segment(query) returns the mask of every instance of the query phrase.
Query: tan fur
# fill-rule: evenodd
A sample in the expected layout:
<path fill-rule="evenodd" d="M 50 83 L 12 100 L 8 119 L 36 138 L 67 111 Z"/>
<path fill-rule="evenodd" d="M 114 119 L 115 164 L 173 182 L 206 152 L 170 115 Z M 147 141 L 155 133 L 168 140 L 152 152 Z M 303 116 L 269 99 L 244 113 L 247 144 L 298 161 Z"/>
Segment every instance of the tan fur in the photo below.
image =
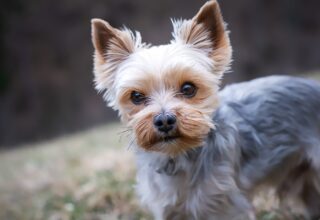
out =
<path fill-rule="evenodd" d="M 209 119 L 209 116 L 202 112 L 197 109 L 195 109 L 190 106 L 182 105 L 175 108 L 171 110 L 177 117 L 178 129 L 173 132 L 171 136 L 176 136 L 180 138 L 167 142 L 163 142 L 164 137 L 155 130 L 152 121 L 153 118 L 158 112 L 143 110 L 137 114 L 129 124 L 134 128 L 136 140 L 139 146 L 149 151 L 157 151 L 162 152 L 166 154 L 174 156 L 178 154 L 186 151 L 194 147 L 200 146 L 203 142 L 204 138 L 207 134 L 211 128 L 214 128 L 214 126 Z"/>
<path fill-rule="evenodd" d="M 211 39 L 213 39 L 213 43 L 212 47 L 214 48 L 211 54 L 212 58 L 215 62 L 215 72 L 222 74 L 226 69 L 225 69 L 231 61 L 232 50 L 229 39 L 227 30 L 225 32 L 225 26 L 218 3 L 215 1 L 209 1 L 203 6 L 193 20 L 197 23 L 204 24 L 205 28 L 210 30 Z"/>
<path fill-rule="evenodd" d="M 92 19 L 92 38 L 95 49 L 95 76 L 96 88 L 100 91 L 105 91 L 105 97 L 109 105 L 119 110 L 122 120 L 134 129 L 134 140 L 141 147 L 149 151 L 160 151 L 167 154 L 175 155 L 202 144 L 203 139 L 214 126 L 211 122 L 210 117 L 219 104 L 217 95 L 222 72 L 226 70 L 231 60 L 231 50 L 228 33 L 223 22 L 218 4 L 213 0 L 204 5 L 193 19 L 174 23 L 174 29 L 172 45 L 168 45 L 164 48 L 149 48 L 142 43 L 138 32 L 135 37 L 129 30 L 118 30 L 105 21 L 98 19 Z M 169 135 L 179 137 L 171 141 L 164 141 L 164 137 L 153 126 L 153 117 L 163 111 L 171 112 L 177 116 L 177 128 Z M 191 55 L 205 57 L 207 60 L 201 58 L 204 66 L 189 66 L 190 61 L 172 64 L 170 59 L 165 59 L 171 54 L 176 57 Z M 193 83 L 197 89 L 197 94 L 191 98 L 184 97 L 180 92 L 181 86 L 187 82 Z M 140 105 L 133 104 L 130 97 L 133 90 L 145 95 L 148 101 Z M 181 50 L 188 53 L 174 54 Z M 148 68 L 140 68 L 139 64 L 143 66 Z"/>
<path fill-rule="evenodd" d="M 214 73 L 220 75 L 229 69 L 229 65 L 232 59 L 232 48 L 230 44 L 229 36 L 229 32 L 225 30 L 225 25 L 223 21 L 219 5 L 216 1 L 208 1 L 200 10 L 196 16 L 191 20 L 178 23 L 176 30 L 173 34 L 175 40 L 181 40 L 182 42 L 196 46 L 200 50 L 208 51 L 213 60 L 215 64 L 214 69 Z"/>
<path fill-rule="evenodd" d="M 201 145 L 203 138 L 213 126 L 210 121 L 210 116 L 214 110 L 218 105 L 218 100 L 217 93 L 218 87 L 213 85 L 219 83 L 214 76 L 196 72 L 189 68 L 176 67 L 172 68 L 160 75 L 148 74 L 142 74 L 141 77 L 136 77 L 135 80 L 130 82 L 130 87 L 124 89 L 119 92 L 119 101 L 120 109 L 123 120 L 127 122 L 134 128 L 136 140 L 139 146 L 147 150 L 161 151 L 172 155 L 180 153 L 187 150 L 191 147 Z M 153 117 L 161 112 L 165 105 L 168 111 L 172 112 L 177 116 L 178 128 L 174 136 L 179 136 L 179 139 L 165 144 L 162 142 L 163 138 L 153 127 Z M 180 88 L 186 82 L 192 82 L 198 88 L 196 96 L 190 99 L 183 97 L 180 93 Z M 133 104 L 130 97 L 132 91 L 138 91 L 146 96 L 150 99 L 147 104 L 137 105 Z M 157 103 L 162 102 L 166 104 L 161 106 Z"/>
<path fill-rule="evenodd" d="M 132 91 L 137 91 L 151 98 L 153 94 L 158 93 L 162 90 L 163 91 L 168 90 L 169 92 L 174 91 L 172 98 L 176 98 L 185 102 L 189 104 L 197 105 L 208 115 L 210 115 L 218 105 L 218 96 L 217 98 L 218 86 L 219 81 L 210 75 L 203 74 L 195 72 L 189 68 L 174 67 L 160 75 L 150 74 L 143 74 L 134 81 L 131 82 L 130 87 L 124 89 L 119 92 L 119 102 L 122 113 L 126 113 L 123 116 L 126 122 L 131 118 L 134 114 L 143 109 L 143 105 L 141 106 L 136 106 L 131 102 L 130 97 Z M 190 99 L 183 98 L 179 92 L 180 88 L 186 82 L 191 82 L 195 84 L 198 89 L 197 94 L 194 98 Z"/>
<path fill-rule="evenodd" d="M 92 41 L 95 49 L 94 56 L 94 69 L 95 79 L 94 79 L 96 88 L 99 92 L 107 90 L 105 94 L 105 98 L 110 102 L 110 106 L 113 106 L 112 102 L 114 94 L 110 94 L 108 91 L 112 91 L 112 87 L 114 84 L 115 72 L 121 63 L 128 58 L 128 56 L 140 48 L 147 46 L 141 42 L 141 38 L 139 32 L 136 32 L 135 37 L 130 30 L 126 29 L 121 30 L 114 28 L 107 22 L 103 20 L 99 19 L 91 19 L 92 33 Z"/>
<path fill-rule="evenodd" d="M 285 103 L 285 94 L 280 94 L 278 99 L 286 104 L 279 108 L 284 114 L 272 114 L 276 108 L 262 107 L 261 118 L 256 114 L 257 120 L 247 120 L 246 101 L 252 91 L 264 98 L 257 88 L 263 85 L 256 82 L 249 87 L 238 84 L 240 90 L 226 89 L 218 94 L 219 85 L 223 74 L 228 69 L 231 62 L 232 50 L 230 45 L 229 34 L 223 21 L 219 6 L 216 0 L 210 0 L 200 10 L 193 19 L 173 21 L 173 39 L 170 44 L 150 47 L 142 42 L 138 32 L 134 35 L 127 29 L 121 30 L 111 27 L 109 23 L 99 19 L 92 19 L 92 40 L 95 48 L 94 67 L 96 89 L 103 92 L 108 105 L 119 111 L 121 118 L 132 134 L 132 144 L 135 148 L 138 159 L 137 189 L 143 203 L 147 205 L 157 220 L 168 219 L 211 219 L 230 220 L 255 219 L 252 205 L 249 199 L 260 186 L 276 185 L 281 203 L 285 200 L 292 201 L 292 196 L 301 198 L 301 203 L 306 206 L 306 216 L 312 218 L 320 216 L 319 209 L 320 186 L 318 174 L 319 170 L 318 153 L 318 139 L 302 141 L 308 144 L 306 158 L 303 151 L 296 150 L 294 146 L 287 147 L 287 142 L 296 141 L 297 123 L 289 118 L 295 129 L 290 129 L 286 123 L 279 123 L 292 101 Z M 195 94 L 182 93 L 185 82 L 195 85 Z M 140 102 L 132 98 L 133 91 L 141 93 L 145 98 Z M 276 127 L 276 135 L 264 119 L 269 117 Z M 296 117 L 300 112 L 309 112 L 306 107 L 289 113 Z M 213 115 L 219 104 L 219 97 L 223 99 L 221 107 L 212 121 Z M 316 114 L 310 111 L 314 116 L 296 120 L 310 122 Z M 300 95 L 290 97 L 295 101 L 307 97 Z M 258 107 L 247 107 L 255 109 L 268 102 L 256 102 Z M 317 109 L 319 104 L 314 104 L 309 107 Z M 308 139 L 304 133 L 302 140 Z M 237 102 L 244 113 L 238 109 Z M 314 96 L 311 100 L 316 103 Z"/>
<path fill-rule="evenodd" d="M 189 68 L 184 68 L 177 66 L 179 67 L 172 68 L 168 71 L 163 74 L 163 79 L 164 83 L 167 88 L 172 88 L 176 91 L 179 91 L 182 85 L 186 82 L 192 82 L 197 88 L 197 95 L 191 99 L 187 99 L 182 97 L 178 93 L 177 96 L 184 100 L 186 103 L 201 106 L 201 109 L 206 109 L 208 112 L 208 114 L 212 113 L 214 109 L 218 106 L 218 99 L 217 97 L 219 80 L 213 77 L 212 78 L 212 74 L 208 75 L 201 73 L 196 72 Z"/>
<path fill-rule="evenodd" d="M 135 44 L 133 40 L 132 34 L 128 31 L 121 31 L 117 29 L 112 27 L 109 23 L 103 20 L 99 19 L 92 19 L 92 39 L 94 46 L 96 49 L 96 55 L 98 60 L 103 64 L 107 59 L 109 63 L 111 58 L 115 62 L 120 62 L 124 59 L 130 54 L 134 52 L 135 48 Z"/>

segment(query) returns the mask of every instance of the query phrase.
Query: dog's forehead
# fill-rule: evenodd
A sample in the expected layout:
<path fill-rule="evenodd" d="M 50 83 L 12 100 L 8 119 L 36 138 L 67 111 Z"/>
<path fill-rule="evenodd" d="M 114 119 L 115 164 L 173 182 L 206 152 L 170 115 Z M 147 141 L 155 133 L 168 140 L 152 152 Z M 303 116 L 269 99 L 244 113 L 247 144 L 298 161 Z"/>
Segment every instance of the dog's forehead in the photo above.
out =
<path fill-rule="evenodd" d="M 127 84 L 127 82 L 132 81 L 144 79 L 152 77 L 157 80 L 161 80 L 162 76 L 166 73 L 170 72 L 171 69 L 179 68 L 192 69 L 195 71 L 193 72 L 212 74 L 213 63 L 211 59 L 202 51 L 195 49 L 188 45 L 177 44 L 172 44 L 157 46 L 153 46 L 149 48 L 144 48 L 130 55 L 128 59 L 120 66 L 117 72 L 116 79 L 115 81 L 121 84 Z"/>
<path fill-rule="evenodd" d="M 174 43 L 172 44 L 163 45 L 157 46 L 153 46 L 149 48 L 145 48 L 132 54 L 132 61 L 142 64 L 143 62 L 145 67 L 154 68 L 155 71 L 160 71 L 166 68 L 171 68 L 176 65 L 182 65 L 187 67 L 202 68 L 206 68 L 212 66 L 212 60 L 208 58 L 207 54 L 200 50 L 194 48 L 190 45 L 184 44 Z"/>

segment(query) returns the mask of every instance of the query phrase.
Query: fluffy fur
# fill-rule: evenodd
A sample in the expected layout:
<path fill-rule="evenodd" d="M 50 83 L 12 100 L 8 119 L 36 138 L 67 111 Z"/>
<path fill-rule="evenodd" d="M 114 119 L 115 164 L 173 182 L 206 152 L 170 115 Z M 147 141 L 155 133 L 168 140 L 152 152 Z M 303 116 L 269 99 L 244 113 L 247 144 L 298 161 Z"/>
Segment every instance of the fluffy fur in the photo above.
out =
<path fill-rule="evenodd" d="M 313 81 L 290 77 L 269 77 L 230 86 L 218 93 L 220 80 L 224 72 L 228 70 L 231 59 L 231 48 L 228 35 L 217 2 L 213 0 L 206 3 L 192 20 L 173 21 L 173 39 L 169 45 L 153 46 L 143 44 L 139 33 L 133 34 L 127 29 L 121 30 L 113 28 L 109 23 L 99 19 L 92 19 L 92 38 L 95 49 L 94 64 L 95 82 L 97 90 L 104 93 L 104 98 L 110 106 L 119 111 L 120 117 L 132 133 L 132 141 L 137 159 L 137 191 L 142 203 L 149 208 L 156 220 L 180 220 L 213 219 L 226 220 L 255 219 L 254 210 L 251 201 L 255 191 L 261 186 L 274 186 L 282 202 L 290 197 L 299 200 L 305 207 L 305 216 L 309 219 L 316 219 L 320 217 L 320 131 L 320 86 Z M 154 118 L 161 113 L 171 113 L 177 118 L 174 129 L 164 134 L 155 127 Z M 186 82 L 194 84 L 197 90 L 194 97 L 185 97 L 180 90 Z M 134 91 L 144 95 L 145 101 L 139 104 L 134 103 L 131 96 Z"/>

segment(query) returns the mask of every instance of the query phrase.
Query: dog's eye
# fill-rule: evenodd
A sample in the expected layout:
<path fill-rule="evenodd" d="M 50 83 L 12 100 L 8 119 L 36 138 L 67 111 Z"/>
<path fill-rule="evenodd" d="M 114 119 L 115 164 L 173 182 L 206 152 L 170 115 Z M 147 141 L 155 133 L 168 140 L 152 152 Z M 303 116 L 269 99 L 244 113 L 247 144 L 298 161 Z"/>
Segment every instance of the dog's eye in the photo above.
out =
<path fill-rule="evenodd" d="M 131 94 L 130 98 L 133 103 L 133 104 L 138 105 L 139 105 L 145 102 L 147 98 L 146 97 L 145 95 L 141 93 L 136 91 L 132 91 Z"/>
<path fill-rule="evenodd" d="M 185 83 L 181 86 L 181 90 L 180 91 L 184 97 L 185 96 L 186 98 L 190 98 L 194 97 L 197 91 L 197 90 L 196 86 L 193 83 L 187 82 Z"/>

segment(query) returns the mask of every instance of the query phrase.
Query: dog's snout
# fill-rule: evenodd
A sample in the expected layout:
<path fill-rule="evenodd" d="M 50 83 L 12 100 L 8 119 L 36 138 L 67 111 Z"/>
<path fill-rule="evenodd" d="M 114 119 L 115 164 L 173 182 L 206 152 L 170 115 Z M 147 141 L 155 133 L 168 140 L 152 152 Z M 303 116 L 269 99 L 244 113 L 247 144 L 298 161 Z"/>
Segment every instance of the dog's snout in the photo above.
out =
<path fill-rule="evenodd" d="M 155 116 L 153 121 L 154 125 L 159 131 L 167 133 L 168 132 L 174 128 L 176 123 L 176 116 L 174 114 L 168 113 L 161 113 Z"/>

